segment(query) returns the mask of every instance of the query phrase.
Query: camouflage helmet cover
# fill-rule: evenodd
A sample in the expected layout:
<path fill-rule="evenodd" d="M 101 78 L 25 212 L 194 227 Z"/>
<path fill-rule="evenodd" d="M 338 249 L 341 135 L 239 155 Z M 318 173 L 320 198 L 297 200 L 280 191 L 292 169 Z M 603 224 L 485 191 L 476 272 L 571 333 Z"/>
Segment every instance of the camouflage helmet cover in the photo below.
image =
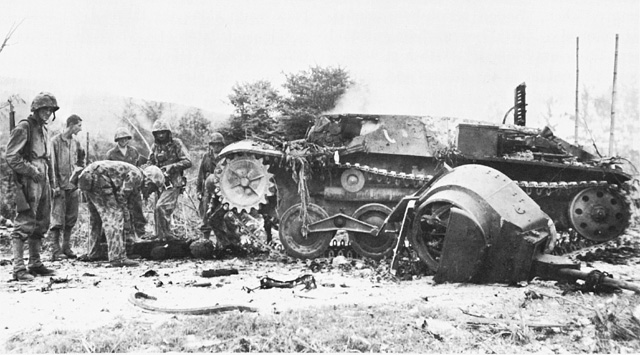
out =
<path fill-rule="evenodd" d="M 171 131 L 171 130 L 170 126 L 165 122 L 160 120 L 156 120 L 158 121 L 155 121 L 152 127 L 152 133 L 154 133 L 164 131 Z"/>
<path fill-rule="evenodd" d="M 221 133 L 217 133 L 219 132 L 214 132 L 211 136 L 210 140 L 209 141 L 210 144 L 225 144 L 225 140 Z"/>
<path fill-rule="evenodd" d="M 143 172 L 146 178 L 147 178 L 158 187 L 163 186 L 165 179 L 164 175 L 161 169 L 158 167 L 154 165 L 149 165 L 143 169 Z"/>
<path fill-rule="evenodd" d="M 132 136 L 127 128 L 123 127 L 118 127 L 115 133 L 114 140 L 114 141 L 118 142 L 117 141 L 122 138 L 127 138 L 131 139 L 133 137 Z"/>
<path fill-rule="evenodd" d="M 41 92 L 36 96 L 32 102 L 31 107 L 31 112 L 34 112 L 41 108 L 50 107 L 54 113 L 56 111 L 59 109 L 56 99 L 54 95 L 48 92 Z"/>

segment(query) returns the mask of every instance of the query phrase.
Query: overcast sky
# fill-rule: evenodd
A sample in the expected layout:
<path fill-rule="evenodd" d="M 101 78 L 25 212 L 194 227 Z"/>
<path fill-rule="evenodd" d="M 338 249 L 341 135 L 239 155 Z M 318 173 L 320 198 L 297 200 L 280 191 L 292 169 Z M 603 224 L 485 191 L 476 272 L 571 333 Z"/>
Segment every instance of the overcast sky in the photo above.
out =
<path fill-rule="evenodd" d="M 580 85 L 596 93 L 610 92 L 613 79 L 615 35 L 619 34 L 618 90 L 622 94 L 638 84 L 640 63 L 640 1 L 398 1 L 155 1 L 2 1 L 0 7 L 0 33 L 2 37 L 15 25 L 20 24 L 0 58 L 0 78 L 30 79 L 32 94 L 45 90 L 55 93 L 64 104 L 71 105 L 73 96 L 83 93 L 105 93 L 188 105 L 218 112 L 231 112 L 232 108 L 225 103 L 234 83 L 267 79 L 279 88 L 285 73 L 294 73 L 316 65 L 346 68 L 360 85 L 341 110 L 352 112 L 420 114 L 499 121 L 513 103 L 513 90 L 519 84 L 526 81 L 530 116 L 546 110 L 545 101 L 552 97 L 557 101 L 556 110 L 570 113 L 574 111 L 576 68 L 576 37 L 580 38 Z"/>

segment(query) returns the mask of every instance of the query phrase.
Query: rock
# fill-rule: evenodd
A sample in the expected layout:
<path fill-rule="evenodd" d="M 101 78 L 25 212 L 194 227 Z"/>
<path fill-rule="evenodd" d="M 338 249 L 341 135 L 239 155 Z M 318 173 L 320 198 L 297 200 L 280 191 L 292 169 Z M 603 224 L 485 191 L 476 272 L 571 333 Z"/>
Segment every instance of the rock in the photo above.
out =
<path fill-rule="evenodd" d="M 349 260 L 346 257 L 342 256 L 337 256 L 332 260 L 332 264 L 335 268 L 336 267 L 340 265 L 350 264 Z"/>

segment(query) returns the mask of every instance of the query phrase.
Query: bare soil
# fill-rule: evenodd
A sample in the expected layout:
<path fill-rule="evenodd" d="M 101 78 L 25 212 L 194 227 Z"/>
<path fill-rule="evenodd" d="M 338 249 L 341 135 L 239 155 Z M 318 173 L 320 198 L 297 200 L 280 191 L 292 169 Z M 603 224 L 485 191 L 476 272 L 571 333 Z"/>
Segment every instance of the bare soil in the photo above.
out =
<path fill-rule="evenodd" d="M 201 260 L 191 259 L 158 261 L 140 260 L 140 266 L 128 268 L 112 268 L 106 263 L 95 262 L 65 261 L 45 264 L 58 272 L 54 278 L 69 281 L 53 284 L 50 277 L 38 277 L 32 282 L 11 282 L 11 257 L 5 247 L 0 259 L 0 304 L 2 308 L 0 320 L 0 344 L 4 344 L 13 335 L 24 331 L 87 330 L 124 320 L 140 320 L 153 323 L 166 321 L 174 315 L 144 311 L 127 301 L 134 292 L 141 292 L 157 297 L 157 301 L 148 301 L 154 306 L 170 308 L 203 307 L 221 305 L 238 305 L 254 307 L 259 313 L 270 314 L 292 309 L 337 305 L 384 305 L 414 303 L 424 303 L 444 310 L 461 319 L 478 316 L 504 318 L 506 305 L 517 305 L 526 301 L 526 291 L 532 291 L 547 296 L 546 306 L 522 309 L 519 316 L 520 320 L 532 323 L 561 324 L 589 322 L 575 315 L 569 316 L 562 311 L 562 305 L 580 303 L 580 295 L 562 295 L 562 290 L 553 282 L 536 280 L 516 286 L 500 285 L 434 284 L 432 277 L 426 276 L 407 281 L 398 281 L 389 276 L 386 264 L 372 266 L 360 260 L 346 260 L 350 263 L 340 265 L 330 260 L 319 260 L 322 267 L 318 272 L 312 272 L 307 261 L 297 261 L 281 256 L 262 256 L 221 260 Z M 636 255 L 617 265 L 596 261 L 582 262 L 582 269 L 588 271 L 593 268 L 611 273 L 617 278 L 640 284 L 640 258 Z M 310 274 L 316 279 L 317 289 L 305 290 L 302 285 L 291 289 L 257 289 L 249 293 L 244 288 L 257 288 L 264 276 L 283 281 L 292 280 L 304 274 Z M 201 277 L 203 269 L 238 269 L 238 275 L 208 278 Z M 630 291 L 624 291 L 619 297 L 634 297 Z M 156 276 L 143 276 L 150 270 L 155 271 Z"/>

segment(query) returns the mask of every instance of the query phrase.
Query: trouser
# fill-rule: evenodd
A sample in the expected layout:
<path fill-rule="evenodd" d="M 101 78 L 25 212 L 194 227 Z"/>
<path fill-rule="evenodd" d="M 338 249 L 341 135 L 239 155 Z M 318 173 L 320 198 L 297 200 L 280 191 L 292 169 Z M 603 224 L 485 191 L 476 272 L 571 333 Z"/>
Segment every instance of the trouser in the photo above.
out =
<path fill-rule="evenodd" d="M 100 237 L 103 232 L 106 238 L 108 249 L 108 257 L 109 261 L 116 261 L 126 258 L 126 253 L 124 245 L 124 217 L 127 212 L 126 207 L 118 203 L 114 195 L 110 193 L 106 195 L 91 191 L 87 191 L 88 205 L 90 213 L 91 228 L 91 232 L 87 242 L 87 255 L 90 257 L 95 257 L 99 255 L 99 243 Z"/>
<path fill-rule="evenodd" d="M 24 262 L 24 241 L 19 238 L 13 238 L 13 257 L 14 255 L 13 270 L 14 274 L 22 271 L 26 270 Z M 41 260 L 40 255 L 41 244 L 42 240 L 40 239 L 29 238 L 27 243 L 28 243 L 29 254 L 28 265 L 29 268 L 36 268 L 42 266 L 43 264 Z"/>
<path fill-rule="evenodd" d="M 202 197 L 199 207 L 200 216 L 202 216 L 202 224 L 200 228 L 201 232 L 205 235 L 210 235 L 212 228 L 210 224 L 210 219 L 208 215 L 209 207 L 211 200 L 211 195 L 209 192 L 205 192 Z M 212 208 L 216 208 L 213 205 Z"/>
<path fill-rule="evenodd" d="M 76 224 L 78 217 L 80 194 L 78 190 L 62 190 L 59 196 L 53 198 L 51 216 L 51 229 L 67 229 L 71 230 Z"/>
<path fill-rule="evenodd" d="M 128 236 L 132 236 L 134 232 L 137 236 L 143 236 L 145 233 L 145 229 L 147 221 L 144 216 L 142 204 L 142 199 L 140 193 L 133 192 L 129 197 L 127 201 L 128 212 L 129 211 L 125 226 L 125 234 Z"/>
<path fill-rule="evenodd" d="M 183 189 L 182 187 L 174 187 L 167 189 L 160 194 L 155 206 L 154 213 L 156 237 L 161 238 L 172 238 L 173 236 L 171 229 L 171 217 L 176 207 L 177 207 L 178 199 Z"/>
<path fill-rule="evenodd" d="M 42 239 L 49 228 L 50 222 L 51 200 L 51 194 L 46 165 L 39 160 L 35 160 L 34 163 L 44 174 L 45 178 L 38 183 L 26 177 L 22 177 L 23 190 L 27 201 L 31 208 L 21 212 L 17 212 L 14 221 L 14 229 L 11 235 L 13 239 L 19 239 L 23 243 L 29 240 L 29 247 L 33 244 L 32 240 L 37 240 L 40 245 L 39 239 Z M 39 256 L 39 245 L 32 252 L 30 247 L 30 257 L 29 266 L 38 266 L 41 264 Z M 14 255 L 14 262 L 13 264 L 14 272 L 20 271 L 25 269 L 22 255 Z"/>

